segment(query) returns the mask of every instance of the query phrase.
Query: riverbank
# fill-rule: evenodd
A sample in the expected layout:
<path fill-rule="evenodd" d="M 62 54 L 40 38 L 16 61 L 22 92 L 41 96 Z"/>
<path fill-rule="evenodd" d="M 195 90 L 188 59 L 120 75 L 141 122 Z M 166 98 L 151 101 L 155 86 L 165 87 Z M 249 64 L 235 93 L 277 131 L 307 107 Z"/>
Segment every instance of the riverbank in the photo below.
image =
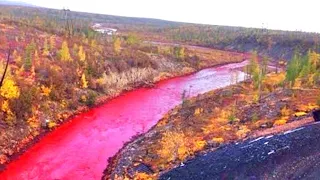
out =
<path fill-rule="evenodd" d="M 71 121 L 75 116 L 88 110 L 89 106 L 80 106 L 74 111 L 68 111 L 61 115 L 61 119 L 58 121 L 54 121 L 55 126 L 51 128 L 41 128 L 39 132 L 35 134 L 24 135 L 20 135 L 14 134 L 9 138 L 0 138 L 3 140 L 9 140 L 12 142 L 12 140 L 16 141 L 15 143 L 8 143 L 2 142 L 2 144 L 8 146 L 3 148 L 4 154 L 2 151 L 1 158 L 1 162 L 0 169 L 5 169 L 5 165 L 9 162 L 17 158 L 24 152 L 40 140 L 47 134 L 56 128 L 67 122 Z M 175 77 L 186 75 L 193 73 L 199 70 L 198 68 L 193 68 L 189 66 L 185 66 L 181 65 L 179 69 L 174 69 L 170 72 L 157 72 L 158 75 L 151 78 L 151 81 L 141 81 L 131 85 L 119 91 L 112 94 L 112 96 L 108 95 L 100 95 L 97 99 L 93 106 L 97 107 L 118 96 L 125 92 L 127 92 L 136 88 L 141 87 L 149 86 L 153 84 L 170 78 Z M 222 64 L 237 62 L 240 62 L 247 58 L 247 55 L 243 54 L 235 53 L 230 53 L 222 51 L 216 51 L 208 48 L 206 54 L 211 53 L 215 54 L 219 57 L 226 58 L 222 60 L 216 60 L 216 58 L 211 59 L 201 58 L 199 61 L 203 68 L 215 66 Z M 12 131 L 17 133 L 20 131 L 16 131 L 13 127 Z M 201 53 L 197 54 L 201 57 Z M 162 63 L 165 61 L 163 58 Z M 19 140 L 20 136 L 22 138 Z"/>
<path fill-rule="evenodd" d="M 187 162 L 182 166 L 176 168 L 162 175 L 159 179 L 164 180 L 174 180 L 183 179 L 188 180 L 199 179 L 203 180 L 228 179 L 317 179 L 319 176 L 319 156 L 318 152 L 319 148 L 320 128 L 320 123 L 311 123 L 312 117 L 309 125 L 307 125 L 297 128 L 291 127 L 291 130 L 283 131 L 274 135 L 269 135 L 263 136 L 257 139 L 249 139 L 239 143 L 232 143 L 220 148 L 215 151 L 210 151 L 198 155 L 193 159 Z"/>
<path fill-rule="evenodd" d="M 183 166 L 185 161 L 191 159 L 199 153 L 203 153 L 207 151 L 213 151 L 227 144 L 267 134 L 274 134 L 291 128 L 298 127 L 309 122 L 303 119 L 310 117 L 311 110 L 318 107 L 317 102 L 319 91 L 318 89 L 282 89 L 280 85 L 284 78 L 284 73 L 278 74 L 270 74 L 265 81 L 265 87 L 273 88 L 271 91 L 265 90 L 260 100 L 258 101 L 256 92 L 251 82 L 249 81 L 210 92 L 184 101 L 182 105 L 176 107 L 163 117 L 151 130 L 127 143 L 114 157 L 109 159 L 108 168 L 105 170 L 103 179 L 142 178 L 142 179 L 155 178 L 171 169 L 179 166 Z"/>

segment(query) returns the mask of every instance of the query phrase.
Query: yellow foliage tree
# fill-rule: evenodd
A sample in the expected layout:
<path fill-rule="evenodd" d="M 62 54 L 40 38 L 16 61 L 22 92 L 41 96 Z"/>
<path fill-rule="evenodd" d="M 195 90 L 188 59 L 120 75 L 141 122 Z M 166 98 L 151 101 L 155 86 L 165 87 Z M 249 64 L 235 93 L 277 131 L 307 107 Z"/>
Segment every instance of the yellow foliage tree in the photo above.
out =
<path fill-rule="evenodd" d="M 60 52 L 60 59 L 63 61 L 72 61 L 72 60 L 69 50 L 68 45 L 66 41 L 65 40 L 62 44 L 62 46 Z"/>
<path fill-rule="evenodd" d="M 16 63 L 16 64 L 20 66 L 22 63 L 22 58 L 21 57 L 15 49 L 13 53 L 13 58 Z"/>
<path fill-rule="evenodd" d="M 185 55 L 185 49 L 183 46 L 181 49 L 180 47 L 179 53 L 179 57 L 180 59 L 184 59 Z"/>
<path fill-rule="evenodd" d="M 6 120 L 8 122 L 12 122 L 15 118 L 15 116 L 11 110 L 9 106 L 9 104 L 8 100 L 6 100 L 2 103 L 1 110 L 1 111 L 5 113 L 6 115 L 5 121 Z"/>
<path fill-rule="evenodd" d="M 14 99 L 19 97 L 20 95 L 20 91 L 18 87 L 17 87 L 15 83 L 11 78 L 11 75 L 9 72 L 8 75 L 4 81 L 4 82 L 0 90 L 0 95 L 5 98 L 1 106 L 1 111 L 5 113 L 6 116 L 5 119 L 7 122 L 11 122 L 14 121 L 15 117 L 15 116 L 12 112 L 9 105 L 9 99 Z M 8 71 L 10 72 L 10 70 Z"/>
<path fill-rule="evenodd" d="M 56 44 L 56 40 L 55 36 L 50 36 L 50 38 L 49 42 L 50 40 L 49 44 L 50 42 L 49 49 L 51 50 L 55 49 Z"/>
<path fill-rule="evenodd" d="M 43 53 L 42 53 L 44 56 L 48 56 L 49 54 L 48 40 L 46 39 L 45 38 L 43 49 Z"/>
<path fill-rule="evenodd" d="M 176 46 L 178 47 L 174 47 L 174 53 L 176 57 L 176 58 L 181 59 L 183 60 L 185 57 L 185 48 L 180 46 Z"/>
<path fill-rule="evenodd" d="M 319 61 L 319 54 L 317 54 L 317 53 L 313 51 L 309 51 L 308 53 L 309 61 L 314 69 L 316 69 L 318 65 Z"/>
<path fill-rule="evenodd" d="M 11 114 L 12 113 L 9 107 L 9 105 L 8 100 L 5 100 L 2 104 L 1 109 L 2 111 L 7 113 L 8 112 Z"/>
<path fill-rule="evenodd" d="M 119 37 L 115 38 L 113 44 L 114 52 L 117 54 L 119 54 L 121 49 L 121 42 L 119 38 L 117 38 Z"/>
<path fill-rule="evenodd" d="M 0 92 L 1 96 L 7 99 L 14 99 L 19 97 L 20 95 L 20 91 L 18 87 L 15 83 L 11 78 L 7 78 L 6 80 L 5 78 L 3 85 L 0 90 Z"/>
<path fill-rule="evenodd" d="M 35 64 L 35 65 L 39 66 L 40 62 L 39 54 L 37 50 L 35 50 L 34 58 Z"/>
<path fill-rule="evenodd" d="M 76 43 L 74 44 L 72 49 L 74 53 L 77 53 L 79 51 L 79 47 Z"/>
<path fill-rule="evenodd" d="M 97 42 L 95 40 L 91 40 L 90 46 L 92 49 L 96 49 L 97 47 Z"/>
<path fill-rule="evenodd" d="M 85 74 L 83 73 L 81 77 L 82 88 L 87 88 L 88 86 L 88 82 L 87 82 Z"/>
<path fill-rule="evenodd" d="M 83 49 L 83 46 L 80 46 L 79 49 L 78 54 L 80 62 L 81 61 L 85 61 L 86 57 L 86 55 Z"/>

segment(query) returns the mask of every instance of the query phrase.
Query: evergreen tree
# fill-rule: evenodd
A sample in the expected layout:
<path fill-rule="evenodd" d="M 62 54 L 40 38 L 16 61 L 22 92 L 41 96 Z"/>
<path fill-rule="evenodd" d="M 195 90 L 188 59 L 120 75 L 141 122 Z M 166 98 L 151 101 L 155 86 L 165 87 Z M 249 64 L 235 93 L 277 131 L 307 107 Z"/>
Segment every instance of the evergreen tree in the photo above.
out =
<path fill-rule="evenodd" d="M 319 63 L 319 54 L 317 54 L 317 53 L 313 51 L 309 51 L 308 54 L 308 59 L 310 64 L 310 68 L 312 69 L 310 69 L 312 73 L 316 73 L 315 72 L 318 67 Z"/>
<path fill-rule="evenodd" d="M 255 51 L 251 53 L 251 57 L 248 66 L 247 64 L 248 68 L 247 67 L 248 71 L 247 73 L 252 77 L 253 77 L 254 73 L 259 69 L 258 60 L 258 56 L 256 51 Z"/>
<path fill-rule="evenodd" d="M 293 58 L 289 63 L 287 67 L 286 76 L 286 81 L 289 82 L 289 86 L 290 88 L 294 86 L 296 80 L 299 76 L 301 68 L 301 62 L 300 64 L 301 57 L 299 55 L 295 54 L 293 57 Z"/>
<path fill-rule="evenodd" d="M 129 45 L 134 45 L 138 43 L 139 41 L 138 37 L 134 34 L 130 33 L 127 38 L 126 41 Z"/>
<path fill-rule="evenodd" d="M 174 53 L 176 58 L 180 59 L 184 59 L 185 57 L 185 48 L 180 46 L 176 47 L 174 47 Z"/>
<path fill-rule="evenodd" d="M 34 49 L 35 45 L 32 43 L 28 45 L 27 46 L 25 50 L 25 56 L 23 65 L 24 69 L 24 70 L 29 71 L 30 71 L 31 68 L 33 63 L 32 60 L 33 62 L 33 57 Z"/>
<path fill-rule="evenodd" d="M 312 70 L 312 67 L 310 59 L 309 59 L 305 57 L 306 58 L 300 59 L 301 69 L 301 71 L 299 73 L 299 77 L 303 79 L 309 78 L 308 77 L 310 74 Z"/>
<path fill-rule="evenodd" d="M 72 50 L 73 54 L 77 54 L 79 50 L 79 48 L 77 44 L 75 43 L 73 46 Z"/>
<path fill-rule="evenodd" d="M 265 56 L 263 57 L 262 66 L 262 74 L 264 75 L 268 74 L 267 73 L 268 66 L 269 58 Z"/>
<path fill-rule="evenodd" d="M 264 59 L 262 63 L 263 63 L 261 68 L 261 65 L 259 65 L 258 60 L 258 56 L 257 52 L 252 52 L 250 60 L 248 67 L 248 72 L 253 80 L 254 86 L 258 91 L 258 100 L 260 100 L 261 93 L 262 89 L 262 83 L 264 78 L 266 74 L 267 69 L 267 59 Z"/>
<path fill-rule="evenodd" d="M 55 49 L 56 45 L 56 41 L 55 36 L 50 36 L 50 41 L 49 50 L 52 51 Z"/>

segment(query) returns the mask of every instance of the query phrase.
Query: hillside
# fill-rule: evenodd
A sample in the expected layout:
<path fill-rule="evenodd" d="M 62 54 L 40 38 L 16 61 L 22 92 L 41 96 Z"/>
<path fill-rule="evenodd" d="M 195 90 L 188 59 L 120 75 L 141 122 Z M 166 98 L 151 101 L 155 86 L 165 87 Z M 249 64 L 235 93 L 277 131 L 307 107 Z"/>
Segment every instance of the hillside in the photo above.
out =
<path fill-rule="evenodd" d="M 280 59 L 287 60 L 291 59 L 295 51 L 302 54 L 306 54 L 309 49 L 319 52 L 320 48 L 319 44 L 320 40 L 320 35 L 316 33 L 295 32 L 252 28 L 235 27 L 221 26 L 199 25 L 182 25 L 182 26 L 164 29 L 162 33 L 166 35 L 167 39 L 171 40 L 175 42 L 187 43 L 195 45 L 227 50 L 231 50 L 235 51 L 244 52 L 257 51 L 259 54 L 271 57 L 278 60 Z"/>
<path fill-rule="evenodd" d="M 242 52 L 258 51 L 261 55 L 270 57 L 276 60 L 290 60 L 295 52 L 305 55 L 309 49 L 319 52 L 320 35 L 316 33 L 297 32 L 274 30 L 251 28 L 225 26 L 205 25 L 192 24 L 167 21 L 155 19 L 125 17 L 97 14 L 68 11 L 68 18 L 74 27 L 73 31 L 77 31 L 81 30 L 88 31 L 88 27 L 94 23 L 101 23 L 120 30 L 124 32 L 129 31 L 138 33 L 140 37 L 145 37 L 145 40 L 174 43 L 178 43 L 201 46 L 223 50 Z M 57 33 L 62 33 L 66 22 L 65 13 L 61 10 L 38 8 L 0 7 L 3 14 L 2 18 L 7 19 L 5 14 L 9 15 L 14 20 L 21 21 L 33 26 L 53 30 Z M 44 22 L 35 21 L 37 17 L 48 20 Z"/>
<path fill-rule="evenodd" d="M 147 31 L 153 28 L 175 27 L 183 23 L 181 23 L 162 20 L 146 18 L 125 17 L 99 14 L 71 11 L 68 10 L 68 18 L 74 25 L 78 27 L 82 27 L 86 26 L 91 23 L 103 23 L 121 27 L 123 31 L 124 30 L 128 30 L 132 31 L 134 30 Z M 45 27 L 54 29 L 56 32 L 60 27 L 65 25 L 66 18 L 65 13 L 63 10 L 52 9 L 39 7 L 30 7 L 8 6 L 0 7 L 1 12 L 3 12 L 1 18 L 5 19 L 9 19 L 28 23 L 31 25 L 44 28 Z M 45 25 L 41 23 L 34 20 L 38 17 L 48 20 Z M 50 27 L 54 25 L 56 27 Z"/>
<path fill-rule="evenodd" d="M 34 5 L 20 1 L 15 1 L 1 0 L 0 3 L 0 5 L 16 6 L 20 6 L 31 7 L 35 7 Z"/>

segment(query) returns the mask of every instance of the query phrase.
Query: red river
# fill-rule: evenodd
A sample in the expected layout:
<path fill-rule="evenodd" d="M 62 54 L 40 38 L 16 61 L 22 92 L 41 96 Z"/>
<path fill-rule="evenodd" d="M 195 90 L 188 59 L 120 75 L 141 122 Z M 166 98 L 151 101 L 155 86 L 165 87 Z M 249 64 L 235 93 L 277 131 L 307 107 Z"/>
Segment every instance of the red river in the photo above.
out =
<path fill-rule="evenodd" d="M 194 96 L 215 89 L 230 85 L 232 73 L 229 73 L 231 69 L 244 66 L 247 62 L 226 65 L 213 68 L 209 68 L 187 76 L 175 78 L 159 82 L 152 88 L 140 88 L 130 92 L 125 93 L 101 106 L 94 108 L 87 112 L 74 117 L 74 119 L 66 123 L 47 135 L 17 159 L 9 164 L 6 170 L 0 174 L 0 180 L 82 180 L 101 179 L 103 170 L 107 167 L 107 159 L 115 154 L 123 145 L 127 141 L 134 135 L 148 131 L 168 111 L 181 103 L 183 90 L 189 96 Z M 243 80 L 245 73 L 239 72 L 239 80 Z"/>

